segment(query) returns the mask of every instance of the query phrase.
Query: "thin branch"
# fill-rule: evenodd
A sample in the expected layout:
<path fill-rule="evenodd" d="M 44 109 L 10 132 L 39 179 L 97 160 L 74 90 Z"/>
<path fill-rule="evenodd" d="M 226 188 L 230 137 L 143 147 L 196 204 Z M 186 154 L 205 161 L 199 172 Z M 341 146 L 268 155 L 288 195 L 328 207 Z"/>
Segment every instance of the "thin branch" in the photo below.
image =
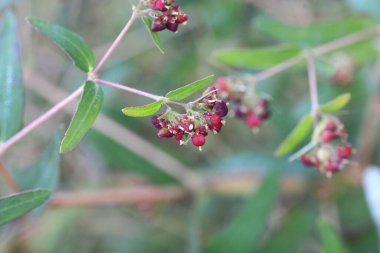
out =
<path fill-rule="evenodd" d="M 116 122 L 107 116 L 100 114 L 93 126 L 95 130 L 98 131 L 120 145 L 148 161 L 156 167 L 176 179 L 188 188 L 193 189 L 199 188 L 200 180 L 198 174 L 192 171 L 192 169 L 187 167 L 160 149 L 156 147 L 150 142 L 146 140 L 122 125 Z M 25 70 L 25 75 L 28 81 L 27 87 L 54 105 L 61 97 L 67 96 L 67 93 L 61 89 L 51 84 L 43 77 Z M 64 108 L 65 113 L 73 114 L 75 110 L 75 106 L 74 105 Z"/>
<path fill-rule="evenodd" d="M 129 20 L 125 26 L 117 37 L 113 43 L 99 62 L 97 66 L 95 68 L 93 72 L 93 75 L 96 76 L 105 63 L 111 55 L 115 50 L 122 40 L 126 34 L 130 29 L 139 16 L 138 9 L 139 8 L 137 8 L 133 10 L 131 18 Z"/>
<path fill-rule="evenodd" d="M 311 101 L 312 106 L 311 111 L 311 112 L 315 119 L 318 113 L 319 106 L 318 95 L 317 78 L 315 62 L 314 56 L 311 52 L 307 52 L 307 65 L 308 73 L 309 85 Z"/>
<path fill-rule="evenodd" d="M 320 56 L 350 45 L 361 41 L 367 39 L 380 35 L 380 26 L 376 26 L 376 27 L 363 31 L 346 36 L 332 41 L 310 50 L 315 57 Z M 257 83 L 264 80 L 281 73 L 286 70 L 294 66 L 299 63 L 306 58 L 308 53 L 302 52 L 301 54 L 272 67 L 253 75 L 247 76 L 246 80 L 253 83 Z"/>
<path fill-rule="evenodd" d="M 27 135 L 36 128 L 49 119 L 82 94 L 83 90 L 83 86 L 79 88 L 71 94 L 61 101 L 57 101 L 57 104 L 48 111 L 30 123 L 26 126 L 19 132 L 8 140 L 2 144 L 0 146 L 0 156 L 4 155 L 4 154 L 8 149 Z M 51 94 L 47 94 L 45 95 L 49 95 Z"/>
<path fill-rule="evenodd" d="M 4 164 L 0 162 L 0 174 L 2 177 L 4 181 L 12 192 L 19 192 L 20 190 L 16 182 L 12 176 L 9 171 L 4 165 Z"/>
<path fill-rule="evenodd" d="M 104 206 L 108 206 L 136 204 L 151 204 L 175 201 L 188 197 L 190 193 L 184 189 L 173 187 L 136 186 L 130 189 L 112 189 L 104 191 L 92 192 L 85 193 L 77 192 L 69 193 L 71 192 L 61 192 L 54 195 L 50 203 L 51 208 L 83 207 Z"/>
<path fill-rule="evenodd" d="M 150 204 L 175 201 L 181 200 L 185 198 L 193 196 L 192 192 L 182 187 L 166 187 L 150 186 L 132 185 L 127 189 L 123 188 L 117 189 L 100 190 L 95 192 L 58 192 L 52 197 L 51 208 L 85 207 L 125 205 L 144 204 Z M 245 196 L 258 189 L 262 181 L 263 173 L 258 172 L 250 167 L 250 170 L 244 169 L 236 171 L 222 171 L 203 172 L 202 177 L 206 179 L 206 186 L 203 191 L 213 195 L 227 197 Z M 292 195 L 298 193 L 307 192 L 307 189 L 313 186 L 307 179 L 301 176 L 288 175 L 283 177 L 281 181 L 281 194 Z"/>
<path fill-rule="evenodd" d="M 95 79 L 97 80 L 93 80 L 98 84 L 108 86 L 113 88 L 121 90 L 134 94 L 146 97 L 157 101 L 164 98 L 161 96 L 160 96 L 149 93 L 133 88 L 116 83 L 111 82 L 99 79 Z"/>
<path fill-rule="evenodd" d="M 380 26 L 376 26 L 376 27 L 363 31 L 346 36 L 327 43 L 320 46 L 312 50 L 314 55 L 316 56 L 320 56 L 325 54 L 350 45 L 364 40 L 367 39 L 380 35 Z"/>

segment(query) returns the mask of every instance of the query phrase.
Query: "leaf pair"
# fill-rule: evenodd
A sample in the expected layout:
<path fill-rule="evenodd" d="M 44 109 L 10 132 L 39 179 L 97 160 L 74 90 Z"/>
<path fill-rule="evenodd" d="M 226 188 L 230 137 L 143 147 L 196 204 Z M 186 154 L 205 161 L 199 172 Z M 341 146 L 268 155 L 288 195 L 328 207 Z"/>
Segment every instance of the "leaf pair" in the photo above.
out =
<path fill-rule="evenodd" d="M 313 117 L 311 114 L 307 114 L 299 121 L 297 125 L 293 130 L 278 148 L 276 151 L 276 156 L 282 156 L 290 152 L 296 148 L 309 134 L 313 128 Z M 319 111 L 325 113 L 329 113 L 337 111 L 341 109 L 346 106 L 349 102 L 351 98 L 350 94 L 346 93 L 337 97 L 333 100 L 319 107 Z"/>
<path fill-rule="evenodd" d="M 181 101 L 187 98 L 197 92 L 207 87 L 213 79 L 215 77 L 212 75 L 209 76 L 202 79 L 177 89 L 169 92 L 165 97 L 164 100 L 159 100 L 155 102 L 144 106 L 136 107 L 127 107 L 122 110 L 125 115 L 133 117 L 143 117 L 150 116 L 158 112 L 163 104 L 167 103 L 165 100 L 170 101 Z"/>
<path fill-rule="evenodd" d="M 102 88 L 91 81 L 87 81 L 84 86 L 83 93 L 76 112 L 65 135 L 61 145 L 60 152 L 63 153 L 70 151 L 78 144 L 92 125 L 100 112 L 102 106 L 104 94 L 103 93 Z M 81 70 L 87 73 L 91 72 L 95 65 L 95 58 L 92 50 L 80 36 L 58 25 L 52 25 L 43 20 L 35 18 L 29 18 L 28 21 L 34 28 L 48 37 L 67 53 L 77 67 Z"/>

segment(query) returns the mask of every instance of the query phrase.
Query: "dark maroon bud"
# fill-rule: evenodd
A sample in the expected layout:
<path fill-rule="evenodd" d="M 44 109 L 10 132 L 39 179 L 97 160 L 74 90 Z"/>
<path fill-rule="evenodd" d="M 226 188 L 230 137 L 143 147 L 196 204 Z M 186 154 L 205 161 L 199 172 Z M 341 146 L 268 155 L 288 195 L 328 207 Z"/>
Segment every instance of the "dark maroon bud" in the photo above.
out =
<path fill-rule="evenodd" d="M 186 122 L 184 126 L 184 130 L 189 133 L 194 131 L 195 129 L 195 124 L 192 122 Z"/>
<path fill-rule="evenodd" d="M 330 142 L 336 138 L 336 134 L 334 132 L 330 131 L 326 130 L 328 131 L 324 131 L 322 134 L 322 138 L 323 142 Z"/>
<path fill-rule="evenodd" d="M 151 124 L 156 128 L 159 129 L 163 128 L 162 127 L 160 123 L 159 116 L 152 116 L 150 120 L 151 120 Z"/>
<path fill-rule="evenodd" d="M 169 129 L 165 128 L 161 129 L 160 128 L 158 135 L 159 137 L 166 138 L 170 138 L 174 136 L 174 135 Z"/>
<path fill-rule="evenodd" d="M 174 32 L 176 32 L 178 29 L 178 24 L 174 22 L 175 23 L 169 22 L 166 23 L 166 28 L 171 31 Z"/>
<path fill-rule="evenodd" d="M 221 116 L 220 116 L 216 114 L 217 115 L 213 115 L 210 120 L 211 124 L 214 126 L 219 125 L 222 121 L 222 120 Z"/>
<path fill-rule="evenodd" d="M 215 125 L 212 126 L 212 130 L 218 133 L 220 132 L 223 126 L 224 125 L 220 122 L 219 124 Z"/>
<path fill-rule="evenodd" d="M 262 120 L 266 120 L 270 117 L 271 113 L 270 110 L 267 110 L 263 111 L 260 115 L 260 119 Z"/>
<path fill-rule="evenodd" d="M 328 120 L 326 123 L 325 130 L 327 130 L 333 132 L 337 129 L 336 122 L 333 120 Z"/>
<path fill-rule="evenodd" d="M 347 146 L 338 147 L 337 150 L 337 154 L 338 158 L 343 159 L 347 159 L 351 157 L 352 153 L 352 146 L 350 145 L 345 145 Z"/>
<path fill-rule="evenodd" d="M 162 31 L 162 30 L 166 29 L 166 26 L 163 21 L 161 17 L 158 18 L 154 20 L 153 21 L 151 27 L 151 31 L 154 32 Z"/>
<path fill-rule="evenodd" d="M 177 132 L 174 137 L 176 137 L 174 138 L 178 141 L 181 141 L 183 138 L 183 133 L 181 132 Z"/>
<path fill-rule="evenodd" d="M 224 117 L 228 114 L 228 109 L 227 104 L 223 101 L 218 101 L 220 102 L 216 102 L 214 107 L 215 111 L 219 116 Z"/>
<path fill-rule="evenodd" d="M 179 13 L 177 19 L 177 23 L 180 24 L 186 23 L 188 20 L 188 16 L 184 13 Z"/>
<path fill-rule="evenodd" d="M 254 114 L 252 113 L 248 115 L 245 120 L 245 123 L 249 126 L 253 128 L 257 128 L 261 126 L 262 120 Z"/>
<path fill-rule="evenodd" d="M 300 160 L 301 160 L 302 163 L 306 166 L 310 167 L 314 165 L 313 161 L 312 160 L 312 159 L 305 155 L 303 155 Z"/>
<path fill-rule="evenodd" d="M 201 126 L 197 127 L 195 130 L 196 134 L 200 134 L 204 136 L 207 136 L 208 134 L 208 133 L 205 127 Z"/>
<path fill-rule="evenodd" d="M 196 134 L 192 136 L 192 142 L 194 146 L 198 147 L 202 147 L 205 143 L 205 136 L 204 136 L 200 134 Z"/>
<path fill-rule="evenodd" d="M 166 10 L 165 1 L 163 0 L 156 0 L 154 4 L 153 2 L 152 8 L 153 10 L 157 10 L 164 11 Z"/>
<path fill-rule="evenodd" d="M 330 159 L 329 159 L 325 167 L 325 169 L 327 172 L 331 172 L 333 173 L 338 171 L 338 167 L 334 161 Z"/>

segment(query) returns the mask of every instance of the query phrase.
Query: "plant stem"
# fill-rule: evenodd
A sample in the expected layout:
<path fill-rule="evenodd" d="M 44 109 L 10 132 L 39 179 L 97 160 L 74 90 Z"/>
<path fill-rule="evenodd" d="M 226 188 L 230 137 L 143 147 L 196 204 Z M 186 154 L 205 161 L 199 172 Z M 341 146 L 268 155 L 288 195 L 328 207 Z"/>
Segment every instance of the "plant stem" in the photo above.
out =
<path fill-rule="evenodd" d="M 173 187 L 164 187 L 142 186 L 136 186 L 131 189 L 116 189 L 90 193 L 80 193 L 76 192 L 72 193 L 57 193 L 52 199 L 50 203 L 51 207 L 55 208 L 72 207 L 85 207 L 118 205 L 139 204 L 154 204 L 158 202 L 169 202 L 187 197 L 189 193 L 186 189 Z"/>
<path fill-rule="evenodd" d="M 4 181 L 8 186 L 11 191 L 14 192 L 18 192 L 20 191 L 18 186 L 16 182 L 12 176 L 9 171 L 4 165 L 4 164 L 0 162 L 0 174 L 2 177 Z"/>
<path fill-rule="evenodd" d="M 135 8 L 132 13 L 132 15 L 131 17 L 121 32 L 117 37 L 105 54 L 99 62 L 93 71 L 93 75 L 96 76 L 105 63 L 111 55 L 115 50 L 116 48 L 120 43 L 125 35 L 129 30 L 132 26 L 138 17 L 139 17 L 138 8 Z"/>
<path fill-rule="evenodd" d="M 113 88 L 121 90 L 134 94 L 146 97 L 157 101 L 163 99 L 163 97 L 161 96 L 159 96 L 149 93 L 133 88 L 116 83 L 110 82 L 105 80 L 97 79 L 93 81 L 95 81 L 98 84 L 108 86 Z"/>
<path fill-rule="evenodd" d="M 311 50 L 314 56 L 315 57 L 323 55 L 358 42 L 380 35 L 380 26 L 376 26 L 367 30 L 358 32 L 338 39 L 332 41 L 319 46 Z M 265 70 L 253 75 L 246 77 L 246 80 L 254 84 L 267 79 L 284 71 L 294 66 L 300 62 L 305 59 L 306 53 L 302 53 L 299 55 L 291 58 L 285 61 Z"/>
<path fill-rule="evenodd" d="M 317 77 L 314 56 L 312 52 L 307 52 L 306 56 L 307 58 L 307 65 L 308 73 L 309 85 L 311 101 L 312 106 L 311 107 L 311 112 L 313 116 L 315 122 L 318 113 L 319 105 L 318 96 Z"/>
<path fill-rule="evenodd" d="M 12 146 L 28 134 L 37 127 L 46 121 L 53 116 L 58 112 L 64 107 L 82 94 L 83 90 L 83 85 L 69 96 L 58 104 L 56 105 L 47 112 L 26 126 L 19 132 L 4 143 L 0 145 L 0 157 Z M 138 10 L 137 6 L 133 11 L 132 15 L 130 19 L 124 28 L 113 43 L 104 56 L 98 64 L 93 72 L 88 75 L 91 76 L 96 76 L 100 69 L 116 48 L 135 21 L 139 17 Z"/>
<path fill-rule="evenodd" d="M 58 112 L 64 107 L 71 102 L 81 95 L 83 91 L 83 86 L 81 86 L 69 96 L 53 107 L 48 111 L 30 123 L 26 126 L 19 132 L 4 143 L 0 145 L 0 156 L 4 155 L 4 154 L 8 149 L 27 135 L 33 130 L 53 116 Z"/>

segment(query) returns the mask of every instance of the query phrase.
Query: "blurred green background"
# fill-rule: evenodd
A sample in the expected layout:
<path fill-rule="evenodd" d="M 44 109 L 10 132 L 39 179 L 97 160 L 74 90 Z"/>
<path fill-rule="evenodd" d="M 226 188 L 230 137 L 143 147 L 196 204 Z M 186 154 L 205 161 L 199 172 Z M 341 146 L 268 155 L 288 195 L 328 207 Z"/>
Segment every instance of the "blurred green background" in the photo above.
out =
<path fill-rule="evenodd" d="M 174 252 L 226 252 L 345 252 L 340 249 L 326 251 L 323 228 L 317 228 L 320 217 L 326 217 L 349 252 L 378 252 L 378 237 L 365 200 L 360 178 L 361 172 L 360 166 L 353 166 L 330 180 L 297 162 L 288 163 L 287 158 L 275 158 L 272 153 L 292 129 L 300 117 L 310 110 L 306 70 L 300 66 L 260 83 L 258 89 L 272 95 L 272 118 L 255 134 L 241 122 L 230 118 L 220 135 L 209 137 L 202 153 L 192 146 L 179 146 L 175 141 L 160 139 L 147 118 L 130 118 L 123 116 L 120 109 L 126 106 L 142 105 L 148 101 L 140 97 L 105 88 L 106 98 L 102 113 L 122 125 L 121 131 L 104 121 L 100 122 L 101 128 L 113 132 L 133 149 L 127 149 L 97 130 L 91 130 L 76 150 L 62 157 L 58 191 L 97 191 L 113 188 L 131 188 L 148 185 L 178 187 L 178 181 L 161 170 L 154 160 L 154 149 L 146 149 L 144 156 L 152 156 L 150 160 L 145 159 L 136 150 L 144 151 L 145 140 L 194 171 L 199 171 L 214 184 L 198 194 L 167 203 L 145 203 L 123 206 L 50 209 L 30 223 L 4 228 L 1 252 L 72 253 L 105 252 Z M 154 47 L 142 22 L 137 23 L 123 41 L 100 75 L 104 79 L 128 85 L 156 94 L 162 94 L 210 74 L 220 76 L 237 73 L 217 63 L 212 57 L 214 51 L 226 48 L 278 45 L 283 43 L 271 36 L 271 26 L 265 33 L 256 23 L 263 15 L 284 25 L 304 27 L 317 22 L 331 22 L 358 16 L 369 19 L 368 27 L 373 27 L 380 17 L 380 5 L 377 0 L 283 0 L 255 0 L 245 1 L 227 0 L 191 1 L 177 0 L 189 17 L 189 23 L 175 34 L 168 32 L 160 33 L 165 51 L 164 56 Z M 53 99 L 60 98 L 58 92 L 70 92 L 80 85 L 85 76 L 77 71 L 57 47 L 31 29 L 24 20 L 28 16 L 36 16 L 67 27 L 83 36 L 95 50 L 98 60 L 102 55 L 131 15 L 131 2 L 122 0 L 26 0 L 10 1 L 0 0 L 0 14 L 7 8 L 12 8 L 18 16 L 26 87 L 26 105 L 25 122 L 29 122 L 48 109 Z M 357 153 L 365 157 L 367 163 L 378 163 L 379 131 L 367 133 L 365 137 L 374 141 L 374 147 L 361 143 L 368 123 L 365 119 L 367 103 L 379 92 L 379 65 L 378 58 L 379 40 L 374 39 L 346 52 L 354 64 L 353 79 L 348 85 L 338 86 L 331 81 L 332 66 L 322 64 L 335 58 L 337 53 L 322 57 L 318 66 L 320 100 L 327 102 L 343 92 L 350 92 L 353 97 L 350 104 L 340 116 L 346 124 L 350 142 L 358 148 Z M 35 159 L 62 122 L 68 124 L 71 115 L 60 113 L 12 149 L 7 159 L 8 163 L 20 168 Z M 277 190 L 274 176 L 269 179 L 257 195 L 252 195 L 273 166 L 281 172 L 281 187 Z M 241 242 L 242 247 L 227 251 L 214 246 L 218 243 L 216 233 L 225 241 Z M 233 232 L 222 235 L 218 234 L 232 221 L 236 221 Z M 246 70 L 252 74 L 258 70 Z"/>

